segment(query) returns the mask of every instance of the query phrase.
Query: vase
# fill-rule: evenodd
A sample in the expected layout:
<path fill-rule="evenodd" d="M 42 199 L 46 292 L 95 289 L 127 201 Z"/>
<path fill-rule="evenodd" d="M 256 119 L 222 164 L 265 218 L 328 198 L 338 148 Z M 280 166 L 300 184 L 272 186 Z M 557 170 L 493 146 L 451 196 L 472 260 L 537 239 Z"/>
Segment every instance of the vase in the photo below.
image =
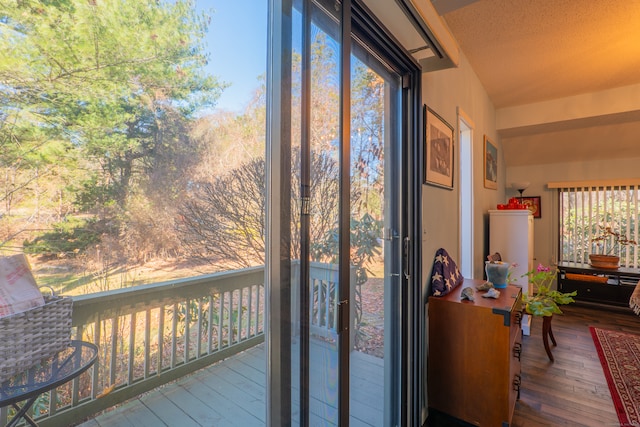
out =
<path fill-rule="evenodd" d="M 507 279 L 509 271 L 510 264 L 506 262 L 495 262 L 485 261 L 485 271 L 487 276 L 487 280 L 492 283 L 495 288 L 507 288 Z"/>
<path fill-rule="evenodd" d="M 610 255 L 594 254 L 590 254 L 589 258 L 591 266 L 595 268 L 610 269 L 614 270 L 619 268 L 619 256 Z"/>

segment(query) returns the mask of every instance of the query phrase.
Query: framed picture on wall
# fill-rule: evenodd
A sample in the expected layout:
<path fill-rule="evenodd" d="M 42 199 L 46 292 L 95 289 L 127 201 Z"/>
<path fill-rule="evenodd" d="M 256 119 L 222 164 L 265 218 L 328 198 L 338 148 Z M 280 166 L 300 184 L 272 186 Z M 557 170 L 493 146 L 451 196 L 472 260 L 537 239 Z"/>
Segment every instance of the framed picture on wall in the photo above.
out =
<path fill-rule="evenodd" d="M 532 197 L 521 197 L 521 203 L 526 205 L 528 209 L 532 212 L 534 218 L 541 218 L 541 196 L 534 196 Z"/>
<path fill-rule="evenodd" d="M 453 189 L 454 145 L 454 133 L 452 127 L 436 113 L 425 105 L 423 109 L 425 128 L 425 145 L 424 149 L 425 153 L 425 183 L 448 189 Z"/>
<path fill-rule="evenodd" d="M 491 189 L 497 189 L 498 173 L 498 150 L 496 145 L 490 141 L 486 134 L 484 137 L 484 187 Z"/>

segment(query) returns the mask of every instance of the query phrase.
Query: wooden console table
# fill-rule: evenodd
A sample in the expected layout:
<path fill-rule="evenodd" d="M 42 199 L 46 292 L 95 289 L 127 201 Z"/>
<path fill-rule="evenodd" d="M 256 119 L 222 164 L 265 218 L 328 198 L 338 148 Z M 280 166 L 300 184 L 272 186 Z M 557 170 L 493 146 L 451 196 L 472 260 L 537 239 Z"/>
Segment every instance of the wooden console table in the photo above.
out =
<path fill-rule="evenodd" d="M 558 290 L 562 292 L 570 292 L 577 291 L 576 301 L 622 307 L 629 307 L 629 300 L 640 278 L 640 269 L 620 268 L 616 270 L 595 268 L 587 264 L 560 262 L 558 266 Z"/>
<path fill-rule="evenodd" d="M 513 285 L 500 290 L 500 297 L 496 299 L 482 297 L 484 292 L 475 291 L 475 301 L 460 300 L 461 292 L 465 287 L 476 288 L 483 280 L 465 279 L 463 283 L 443 297 L 430 297 L 428 311 L 429 316 L 428 393 L 430 409 L 479 426 L 510 426 L 521 382 L 520 370 L 522 347 L 522 288 Z"/>

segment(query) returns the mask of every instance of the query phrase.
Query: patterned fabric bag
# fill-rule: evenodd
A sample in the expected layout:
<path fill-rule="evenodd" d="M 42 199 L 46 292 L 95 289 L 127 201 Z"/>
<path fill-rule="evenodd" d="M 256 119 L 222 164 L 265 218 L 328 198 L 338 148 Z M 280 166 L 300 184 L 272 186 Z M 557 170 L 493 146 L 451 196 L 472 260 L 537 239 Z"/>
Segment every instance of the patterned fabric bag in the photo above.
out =
<path fill-rule="evenodd" d="M 437 250 L 434 260 L 431 276 L 431 283 L 432 295 L 437 296 L 443 296 L 447 294 L 453 289 L 462 283 L 464 280 L 454 260 L 449 255 L 445 249 L 441 248 Z"/>

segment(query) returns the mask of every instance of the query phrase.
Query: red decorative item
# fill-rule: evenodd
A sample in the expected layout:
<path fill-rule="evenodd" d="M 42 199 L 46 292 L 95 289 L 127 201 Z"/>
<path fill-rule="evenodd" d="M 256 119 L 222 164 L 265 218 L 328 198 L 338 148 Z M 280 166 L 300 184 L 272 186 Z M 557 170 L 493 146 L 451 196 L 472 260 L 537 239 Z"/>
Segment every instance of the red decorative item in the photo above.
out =
<path fill-rule="evenodd" d="M 499 204 L 497 205 L 497 209 L 502 210 L 521 210 L 528 209 L 528 207 L 524 204 L 520 203 L 520 202 L 519 198 L 514 197 L 509 199 L 508 204 Z"/>

